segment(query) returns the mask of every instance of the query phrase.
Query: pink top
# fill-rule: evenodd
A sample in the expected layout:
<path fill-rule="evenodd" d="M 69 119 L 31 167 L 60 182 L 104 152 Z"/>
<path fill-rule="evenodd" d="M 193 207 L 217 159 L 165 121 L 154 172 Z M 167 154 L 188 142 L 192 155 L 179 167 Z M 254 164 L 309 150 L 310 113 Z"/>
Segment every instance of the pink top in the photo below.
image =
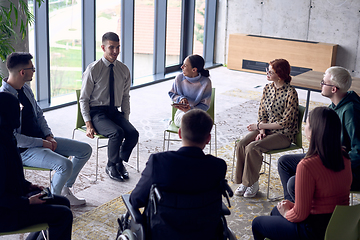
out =
<path fill-rule="evenodd" d="M 311 214 L 319 214 L 332 213 L 334 210 L 336 205 L 349 205 L 349 200 L 350 188 L 352 181 L 351 163 L 349 159 L 344 158 L 345 168 L 339 172 L 335 172 L 325 167 L 317 154 L 311 157 L 302 159 L 298 165 L 296 170 L 295 187 L 295 203 L 291 209 L 286 214 L 286 219 L 291 222 L 300 222 L 306 219 Z"/>

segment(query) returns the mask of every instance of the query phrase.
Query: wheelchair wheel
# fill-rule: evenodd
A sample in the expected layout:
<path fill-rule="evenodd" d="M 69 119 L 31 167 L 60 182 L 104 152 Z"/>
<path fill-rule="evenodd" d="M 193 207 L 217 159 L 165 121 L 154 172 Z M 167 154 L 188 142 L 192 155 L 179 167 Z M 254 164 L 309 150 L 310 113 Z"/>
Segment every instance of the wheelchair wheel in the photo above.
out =
<path fill-rule="evenodd" d="M 121 235 L 116 239 L 118 240 L 137 240 L 133 234 L 130 229 L 125 229 Z"/>

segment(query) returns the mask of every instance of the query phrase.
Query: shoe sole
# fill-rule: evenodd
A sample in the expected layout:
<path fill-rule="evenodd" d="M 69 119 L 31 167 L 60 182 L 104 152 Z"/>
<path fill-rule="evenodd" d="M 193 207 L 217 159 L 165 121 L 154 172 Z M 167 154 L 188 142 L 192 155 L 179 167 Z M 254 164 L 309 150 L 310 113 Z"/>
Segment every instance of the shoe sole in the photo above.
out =
<path fill-rule="evenodd" d="M 86 205 L 86 202 L 79 204 L 72 204 L 70 203 L 71 206 L 79 206 Z"/>
<path fill-rule="evenodd" d="M 243 196 L 245 192 L 236 192 L 235 190 L 234 195 L 239 196 Z"/>
<path fill-rule="evenodd" d="M 117 178 L 112 176 L 108 170 L 109 169 L 105 169 L 108 176 L 112 179 L 119 182 L 124 182 L 124 180 L 122 179 Z"/>
<path fill-rule="evenodd" d="M 244 197 L 247 198 L 252 198 L 256 196 L 259 191 L 258 189 L 254 194 L 248 195 L 250 194 L 246 195 L 244 193 Z"/>

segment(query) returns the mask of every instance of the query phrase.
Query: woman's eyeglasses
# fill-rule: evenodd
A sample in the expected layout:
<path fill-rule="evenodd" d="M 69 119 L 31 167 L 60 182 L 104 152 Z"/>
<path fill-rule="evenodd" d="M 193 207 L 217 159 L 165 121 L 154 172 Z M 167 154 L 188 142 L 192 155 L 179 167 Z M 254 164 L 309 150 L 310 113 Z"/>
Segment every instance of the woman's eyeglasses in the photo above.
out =
<path fill-rule="evenodd" d="M 275 74 L 275 72 L 271 71 L 270 72 L 268 68 L 265 69 L 267 74 L 271 76 Z"/>

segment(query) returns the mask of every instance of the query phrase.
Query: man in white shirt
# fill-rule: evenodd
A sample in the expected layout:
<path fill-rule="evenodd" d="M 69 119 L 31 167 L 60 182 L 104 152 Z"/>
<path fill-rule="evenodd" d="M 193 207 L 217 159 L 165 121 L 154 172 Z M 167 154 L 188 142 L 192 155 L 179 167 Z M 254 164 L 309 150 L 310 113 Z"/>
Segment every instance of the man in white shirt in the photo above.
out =
<path fill-rule="evenodd" d="M 130 98 L 129 94 L 131 83 L 130 72 L 126 65 L 117 60 L 120 49 L 120 44 L 118 35 L 112 32 L 108 32 L 103 35 L 101 48 L 105 52 L 102 58 L 89 64 L 82 77 L 82 88 L 79 103 L 80 101 L 81 112 L 85 121 L 87 130 L 86 135 L 91 138 L 96 134 L 100 134 L 109 138 L 108 145 L 108 162 L 106 168 L 106 172 L 110 178 L 119 181 L 123 181 L 129 178 L 129 174 L 123 164 L 123 161 L 128 161 L 132 150 L 137 145 L 139 133 L 129 121 L 130 107 Z M 121 106 L 121 112 L 117 110 Z"/>

